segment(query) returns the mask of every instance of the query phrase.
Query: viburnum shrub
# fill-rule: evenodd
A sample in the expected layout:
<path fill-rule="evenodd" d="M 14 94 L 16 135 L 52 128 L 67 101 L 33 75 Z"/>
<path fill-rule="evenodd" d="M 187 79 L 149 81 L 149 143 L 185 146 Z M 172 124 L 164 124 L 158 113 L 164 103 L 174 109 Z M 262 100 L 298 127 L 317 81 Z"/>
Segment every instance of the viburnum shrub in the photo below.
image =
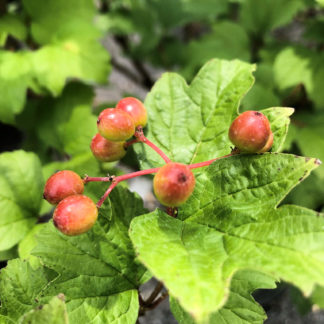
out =
<path fill-rule="evenodd" d="M 17 322 L 32 312 L 45 314 L 44 307 L 40 310 L 39 305 L 46 305 L 48 319 L 56 314 L 70 323 L 141 323 L 140 317 L 170 295 L 170 308 L 179 324 L 262 323 L 266 317 L 264 310 L 250 295 L 259 288 L 275 288 L 278 281 L 283 280 L 292 283 L 309 296 L 316 285 L 324 285 L 324 219 L 321 213 L 292 205 L 279 205 L 288 192 L 321 163 L 318 159 L 281 153 L 293 108 L 270 108 L 250 107 L 248 112 L 238 112 L 241 99 L 252 86 L 255 66 L 239 61 L 214 60 L 208 62 L 189 85 L 178 74 L 166 73 L 155 84 L 144 103 L 130 97 L 122 99 L 115 107 L 103 110 L 98 119 L 98 133 L 91 142 L 91 151 L 99 161 L 115 161 L 123 157 L 127 150 L 134 149 L 141 169 L 127 174 L 85 175 L 82 181 L 85 185 L 84 191 L 76 189 L 79 177 L 59 177 L 64 170 L 50 177 L 45 187 L 44 197 L 57 203 L 52 221 L 44 225 L 24 240 L 27 247 L 21 253 L 27 261 L 19 259 L 11 261 L 1 273 L 0 284 L 1 314 L 6 323 Z M 120 183 L 126 180 L 143 175 L 154 175 L 153 184 L 154 193 L 162 206 L 151 212 L 146 211 L 138 194 L 131 192 Z M 139 287 L 153 276 L 159 281 L 147 299 L 142 296 Z M 0 169 L 9 168 L 9 162 L 0 161 Z M 56 184 L 63 187 L 51 193 Z M 71 162 L 66 168 L 76 168 Z"/>

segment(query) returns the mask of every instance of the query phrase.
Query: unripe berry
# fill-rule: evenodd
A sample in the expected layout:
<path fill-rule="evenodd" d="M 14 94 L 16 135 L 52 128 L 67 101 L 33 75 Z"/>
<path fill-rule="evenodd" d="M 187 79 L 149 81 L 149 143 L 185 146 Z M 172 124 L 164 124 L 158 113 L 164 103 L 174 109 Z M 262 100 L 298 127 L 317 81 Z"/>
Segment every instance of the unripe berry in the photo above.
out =
<path fill-rule="evenodd" d="M 188 166 L 183 164 L 179 163 L 170 162 L 163 166 L 156 174 L 153 182 L 154 192 L 157 198 L 163 205 L 172 207 L 176 207 L 182 204 L 189 198 L 193 191 L 195 186 L 195 178 L 192 172 Z"/>
<path fill-rule="evenodd" d="M 56 204 L 65 198 L 71 195 L 82 194 L 84 190 L 84 184 L 82 180 L 79 175 L 72 171 L 68 170 L 64 170 L 56 173 L 51 176 L 47 181 L 45 185 L 43 196 L 48 202 L 52 204 Z"/>
<path fill-rule="evenodd" d="M 124 157 L 126 153 L 126 149 L 124 147 L 125 142 L 115 142 L 107 140 L 98 133 L 92 138 L 91 145 L 90 147 L 93 154 L 98 160 L 105 162 L 110 162 L 119 160 Z"/>
<path fill-rule="evenodd" d="M 135 124 L 135 127 L 140 126 L 144 127 L 147 123 L 147 112 L 145 107 L 141 101 L 133 97 L 127 97 L 122 99 L 117 103 L 116 108 L 116 109 L 120 109 L 124 111 L 130 115 L 133 119 Z"/>
<path fill-rule="evenodd" d="M 120 109 L 108 108 L 101 112 L 98 118 L 97 123 L 98 130 L 101 135 L 108 140 L 113 141 L 118 141 L 116 142 L 124 141 L 128 139 L 134 135 L 135 131 L 135 125 L 133 120 L 131 116 L 127 113 Z"/>
<path fill-rule="evenodd" d="M 273 135 L 271 131 L 270 124 L 266 116 L 259 112 L 255 111 L 246 111 L 238 116 L 232 123 L 229 130 L 229 137 L 231 141 L 239 150 L 243 152 L 256 153 L 263 152 L 263 149 L 267 148 L 268 151 L 271 148 L 273 140 Z"/>
<path fill-rule="evenodd" d="M 84 195 L 74 195 L 66 198 L 59 203 L 56 208 L 54 212 L 53 219 L 54 224 L 60 231 L 66 235 L 72 236 L 81 234 L 86 232 L 93 226 L 97 219 L 98 215 L 98 211 L 96 206 L 92 200 L 88 197 Z"/>

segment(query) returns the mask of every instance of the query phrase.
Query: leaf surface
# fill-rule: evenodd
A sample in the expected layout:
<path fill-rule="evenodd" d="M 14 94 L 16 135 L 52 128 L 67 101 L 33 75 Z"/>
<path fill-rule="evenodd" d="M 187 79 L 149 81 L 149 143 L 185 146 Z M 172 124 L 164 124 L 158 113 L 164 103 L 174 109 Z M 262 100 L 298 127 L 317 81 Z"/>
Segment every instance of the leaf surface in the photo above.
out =
<path fill-rule="evenodd" d="M 166 284 L 172 296 L 176 298 L 184 309 L 188 312 L 199 322 L 207 319 L 210 314 L 218 310 L 226 302 L 232 276 L 240 269 L 253 269 L 293 283 L 306 293 L 310 293 L 316 283 L 323 284 L 324 272 L 324 233 L 323 229 L 324 221 L 323 215 L 297 206 L 283 206 L 277 208 L 278 204 L 292 188 L 318 166 L 318 160 L 282 154 L 268 154 L 261 155 L 242 155 L 218 160 L 198 176 L 195 191 L 189 200 L 179 211 L 179 219 L 174 219 L 159 210 L 137 218 L 131 223 L 131 237 L 140 259 L 155 276 Z"/>

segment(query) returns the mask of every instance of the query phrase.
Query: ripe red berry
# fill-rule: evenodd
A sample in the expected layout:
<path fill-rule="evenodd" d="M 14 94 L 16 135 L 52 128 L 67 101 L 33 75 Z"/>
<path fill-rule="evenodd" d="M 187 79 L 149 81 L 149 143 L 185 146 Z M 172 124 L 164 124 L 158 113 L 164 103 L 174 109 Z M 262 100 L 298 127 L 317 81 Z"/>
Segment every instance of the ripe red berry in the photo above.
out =
<path fill-rule="evenodd" d="M 108 140 L 113 141 L 118 141 L 116 142 L 124 141 L 128 139 L 134 135 L 135 131 L 135 125 L 133 120 L 131 116 L 122 110 L 118 109 L 111 108 L 107 108 L 101 112 L 98 118 L 97 125 L 99 132 L 102 136 Z"/>
<path fill-rule="evenodd" d="M 271 148 L 273 140 L 273 135 L 271 131 L 270 124 L 266 116 L 259 112 L 255 111 L 246 111 L 238 116 L 233 122 L 230 127 L 229 132 L 229 137 L 231 141 L 240 151 L 245 152 L 254 153 L 265 152 L 262 150 L 266 149 L 268 150 Z"/>
<path fill-rule="evenodd" d="M 98 160 L 105 162 L 110 162 L 119 160 L 125 156 L 126 152 L 126 150 L 124 146 L 125 142 L 115 142 L 107 140 L 98 133 L 92 138 L 91 145 L 90 147 L 93 154 Z"/>
<path fill-rule="evenodd" d="M 157 198 L 163 205 L 172 207 L 176 207 L 182 204 L 189 198 L 193 191 L 195 186 L 195 178 L 192 172 L 188 166 L 183 164 L 179 163 L 170 162 L 163 166 L 157 173 L 154 178 L 153 185 L 155 194 Z"/>
<path fill-rule="evenodd" d="M 54 212 L 53 219 L 54 224 L 60 231 L 66 235 L 72 236 L 81 234 L 86 232 L 93 226 L 97 219 L 98 215 L 98 211 L 96 206 L 92 200 L 88 197 L 84 195 L 74 195 L 66 198 L 59 203 L 56 208 Z"/>
<path fill-rule="evenodd" d="M 71 195 L 82 194 L 84 190 L 84 184 L 82 180 L 79 175 L 72 171 L 68 170 L 64 170 L 56 173 L 51 176 L 47 181 L 45 185 L 43 196 L 48 202 L 52 204 L 56 204 L 65 198 Z"/>
<path fill-rule="evenodd" d="M 130 115 L 133 119 L 135 124 L 135 127 L 140 126 L 144 127 L 147 123 L 147 112 L 145 107 L 141 101 L 133 97 L 127 97 L 122 99 L 117 103 L 116 108 L 116 109 L 120 109 L 124 111 Z"/>

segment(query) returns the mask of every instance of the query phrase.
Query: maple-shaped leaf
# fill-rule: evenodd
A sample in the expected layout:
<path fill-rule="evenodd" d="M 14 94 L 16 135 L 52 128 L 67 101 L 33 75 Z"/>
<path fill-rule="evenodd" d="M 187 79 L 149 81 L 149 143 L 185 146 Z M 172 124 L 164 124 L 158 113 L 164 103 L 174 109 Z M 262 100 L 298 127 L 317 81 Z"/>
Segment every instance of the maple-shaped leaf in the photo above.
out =
<path fill-rule="evenodd" d="M 214 59 L 203 66 L 190 85 L 180 76 L 175 73 L 165 73 L 156 83 L 146 98 L 145 103 L 148 111 L 149 121 L 147 129 L 147 137 L 161 148 L 169 157 L 173 161 L 189 164 L 219 157 L 230 153 L 232 144 L 228 137 L 228 130 L 234 118 L 238 117 L 238 108 L 241 100 L 248 90 L 252 87 L 254 80 L 252 73 L 256 66 L 236 60 L 231 61 Z M 291 108 L 270 108 L 263 111 L 269 118 L 274 136 L 274 143 L 273 147 L 276 151 L 280 149 L 287 133 L 289 118 L 293 111 Z M 164 165 L 163 161 L 159 155 L 146 145 L 137 144 L 135 148 L 143 169 Z M 260 110 L 260 107 L 245 107 L 250 110 Z"/>
<path fill-rule="evenodd" d="M 251 294 L 255 289 L 264 288 L 275 288 L 276 286 L 274 281 L 271 277 L 255 271 L 249 270 L 241 270 L 234 275 L 231 281 L 231 286 L 230 286 L 228 299 L 223 307 L 216 312 L 211 314 L 208 324 L 225 324 L 229 323 L 234 324 L 244 324 L 248 323 L 255 324 L 262 324 L 267 317 L 263 309 L 253 298 Z M 180 324 L 195 324 L 194 320 L 180 305 L 175 298 L 171 298 L 170 305 L 172 312 L 179 323 Z"/>
<path fill-rule="evenodd" d="M 226 302 L 232 276 L 240 269 L 251 269 L 291 282 L 308 294 L 312 291 L 314 284 L 324 284 L 324 220 L 323 215 L 307 209 L 296 206 L 277 206 L 287 193 L 321 163 L 318 160 L 290 155 L 265 153 L 261 155 L 239 155 L 218 160 L 199 174 L 196 178 L 196 187 L 190 199 L 179 211 L 179 219 L 175 219 L 160 210 L 135 218 L 131 223 L 130 236 L 140 259 L 150 272 L 165 283 L 171 295 L 175 297 L 183 308 L 199 322 L 206 320 Z"/>
<path fill-rule="evenodd" d="M 50 223 L 45 225 L 36 235 L 36 242 L 30 242 L 34 247 L 32 255 L 39 257 L 41 262 L 46 268 L 40 268 L 36 261 L 31 264 L 21 261 L 11 262 L 2 275 L 0 282 L 2 303 L 3 307 L 2 314 L 15 321 L 28 311 L 49 301 L 53 296 L 64 293 L 69 320 L 71 324 L 77 323 L 82 324 L 119 321 L 123 323 L 135 323 L 139 309 L 137 289 L 141 283 L 147 279 L 146 270 L 135 258 L 135 254 L 128 233 L 129 224 L 132 218 L 146 212 L 139 197 L 122 187 L 117 187 L 111 194 L 110 198 L 100 210 L 98 221 L 90 231 L 79 236 L 71 237 L 62 234 Z M 49 268 L 54 275 L 48 281 L 42 273 Z M 26 296 L 25 290 L 30 291 Z M 22 304 L 21 308 L 16 306 Z M 17 278 L 13 280 L 8 278 Z"/>

